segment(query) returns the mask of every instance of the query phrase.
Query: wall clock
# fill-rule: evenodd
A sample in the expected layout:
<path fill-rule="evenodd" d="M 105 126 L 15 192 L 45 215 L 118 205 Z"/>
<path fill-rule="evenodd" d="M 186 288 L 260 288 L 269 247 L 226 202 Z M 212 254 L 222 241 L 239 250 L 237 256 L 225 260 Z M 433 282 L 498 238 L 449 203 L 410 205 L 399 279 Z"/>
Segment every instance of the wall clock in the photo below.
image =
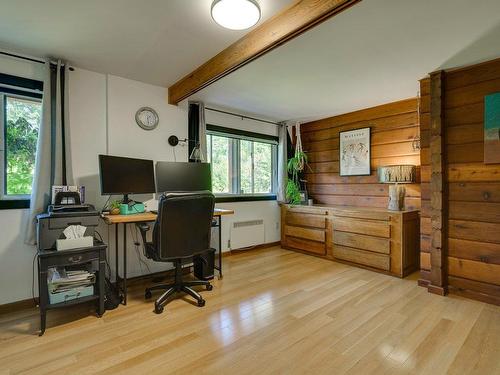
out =
<path fill-rule="evenodd" d="M 156 111 L 149 107 L 142 107 L 136 112 L 135 117 L 136 122 L 143 130 L 151 130 L 155 129 L 158 125 L 159 121 L 159 117 Z"/>

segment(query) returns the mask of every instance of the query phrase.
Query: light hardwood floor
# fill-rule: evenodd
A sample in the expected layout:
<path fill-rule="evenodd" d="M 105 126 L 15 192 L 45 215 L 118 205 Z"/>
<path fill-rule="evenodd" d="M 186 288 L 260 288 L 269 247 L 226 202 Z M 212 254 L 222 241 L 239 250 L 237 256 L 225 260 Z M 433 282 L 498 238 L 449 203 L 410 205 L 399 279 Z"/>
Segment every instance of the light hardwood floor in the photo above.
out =
<path fill-rule="evenodd" d="M 178 299 L 168 304 L 163 315 L 154 315 L 152 302 L 144 302 L 142 285 L 136 285 L 131 292 L 129 305 L 106 313 L 101 319 L 86 315 L 87 307 L 76 307 L 69 311 L 49 311 L 47 331 L 43 337 L 36 336 L 39 323 L 38 311 L 33 309 L 0 316 L 0 374 L 65 374 L 194 374 L 400 374 L 500 374 L 500 307 L 455 297 L 439 297 L 416 285 L 417 274 L 404 280 L 276 248 L 272 248 L 225 257 L 225 278 L 214 281 L 214 291 L 202 293 L 208 303 L 202 309 Z"/>

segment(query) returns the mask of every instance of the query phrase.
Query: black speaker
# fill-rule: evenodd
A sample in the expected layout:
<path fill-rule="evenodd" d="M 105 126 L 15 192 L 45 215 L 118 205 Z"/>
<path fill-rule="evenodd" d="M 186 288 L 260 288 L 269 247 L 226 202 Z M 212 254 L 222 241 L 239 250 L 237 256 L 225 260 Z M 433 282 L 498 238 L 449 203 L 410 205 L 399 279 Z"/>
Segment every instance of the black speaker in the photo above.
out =
<path fill-rule="evenodd" d="M 210 280 L 214 278 L 214 274 L 215 252 L 211 251 L 204 254 L 194 257 L 193 263 L 194 265 L 194 274 L 197 279 L 204 280 Z"/>

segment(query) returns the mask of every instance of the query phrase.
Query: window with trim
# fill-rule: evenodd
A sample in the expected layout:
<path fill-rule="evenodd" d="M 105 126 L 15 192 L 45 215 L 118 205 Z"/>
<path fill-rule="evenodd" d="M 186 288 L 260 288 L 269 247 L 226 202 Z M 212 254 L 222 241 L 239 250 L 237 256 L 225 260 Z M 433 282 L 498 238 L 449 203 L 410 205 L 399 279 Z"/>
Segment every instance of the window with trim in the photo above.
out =
<path fill-rule="evenodd" d="M 43 83 L 29 79 L 4 74 L 0 74 L 0 208 L 24 208 L 29 207 L 29 201 L 31 194 L 35 164 L 37 143 L 42 111 L 42 97 Z"/>
<path fill-rule="evenodd" d="M 244 197 L 268 197 L 273 198 L 277 188 L 277 147 L 278 141 L 277 137 L 232 129 L 207 124 L 207 157 L 212 166 L 212 191 L 219 197 L 239 196 Z"/>

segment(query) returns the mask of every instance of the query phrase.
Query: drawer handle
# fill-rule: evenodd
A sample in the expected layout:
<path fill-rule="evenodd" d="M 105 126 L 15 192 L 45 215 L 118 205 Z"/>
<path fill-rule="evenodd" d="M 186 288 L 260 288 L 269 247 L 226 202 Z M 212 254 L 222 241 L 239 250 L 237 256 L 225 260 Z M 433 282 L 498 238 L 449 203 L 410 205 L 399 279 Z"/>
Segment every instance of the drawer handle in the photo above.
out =
<path fill-rule="evenodd" d="M 72 263 L 76 263 L 81 261 L 83 257 L 80 254 L 79 256 L 71 257 L 68 258 L 68 261 Z"/>

